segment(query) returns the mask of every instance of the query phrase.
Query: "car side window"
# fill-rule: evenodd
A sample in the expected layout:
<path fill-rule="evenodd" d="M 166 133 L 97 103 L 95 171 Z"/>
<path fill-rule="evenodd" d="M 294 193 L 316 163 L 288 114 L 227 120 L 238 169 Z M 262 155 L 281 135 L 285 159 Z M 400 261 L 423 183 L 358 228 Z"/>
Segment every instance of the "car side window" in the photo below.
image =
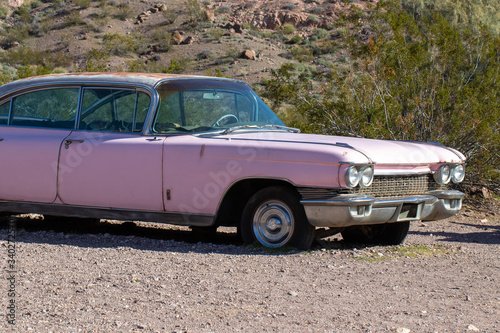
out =
<path fill-rule="evenodd" d="M 124 132 L 141 131 L 149 108 L 150 98 L 147 94 L 130 90 L 115 89 L 95 88 L 86 88 L 83 95 L 82 112 L 79 127 L 79 129 L 83 129 L 99 131 L 109 131 Z"/>
<path fill-rule="evenodd" d="M 75 125 L 75 120 L 78 103 L 79 93 L 79 88 L 57 88 L 55 89 L 49 89 L 30 92 L 15 97 L 12 102 L 12 116 L 10 125 L 38 127 L 45 127 L 67 129 L 73 129 Z"/>
<path fill-rule="evenodd" d="M 8 123 L 8 119 L 10 107 L 10 103 L 9 102 L 3 103 L 5 104 L 0 105 L 0 125 L 5 125 Z"/>

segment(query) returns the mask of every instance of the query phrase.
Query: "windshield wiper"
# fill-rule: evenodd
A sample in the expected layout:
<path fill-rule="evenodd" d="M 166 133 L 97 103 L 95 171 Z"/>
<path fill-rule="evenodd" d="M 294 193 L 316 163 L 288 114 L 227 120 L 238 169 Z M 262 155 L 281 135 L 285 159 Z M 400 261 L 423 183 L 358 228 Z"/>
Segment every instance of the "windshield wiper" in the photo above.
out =
<path fill-rule="evenodd" d="M 221 132 L 221 134 L 228 134 L 236 131 L 248 129 L 257 130 L 264 130 L 269 129 L 284 130 L 289 131 L 295 133 L 299 133 L 300 131 L 299 129 L 280 125 L 274 125 L 271 124 L 262 126 L 253 125 L 249 125 L 237 126 L 229 128 Z"/>
<path fill-rule="evenodd" d="M 243 125 L 241 126 L 237 126 L 231 127 L 221 132 L 221 134 L 228 134 L 232 132 L 244 129 L 258 129 L 261 127 L 254 125 Z"/>
<path fill-rule="evenodd" d="M 300 133 L 300 129 L 296 128 L 279 125 L 278 125 L 271 124 L 260 127 L 260 128 L 267 129 L 276 129 L 289 131 L 295 133 Z"/>

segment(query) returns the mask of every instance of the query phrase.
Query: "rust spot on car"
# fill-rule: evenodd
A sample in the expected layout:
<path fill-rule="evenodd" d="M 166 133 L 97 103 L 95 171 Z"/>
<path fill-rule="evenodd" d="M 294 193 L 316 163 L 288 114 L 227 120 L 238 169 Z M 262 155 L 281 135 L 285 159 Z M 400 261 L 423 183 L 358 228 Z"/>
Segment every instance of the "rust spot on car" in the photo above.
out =
<path fill-rule="evenodd" d="M 203 157 L 205 149 L 205 145 L 204 143 L 201 147 L 200 153 L 200 157 Z"/>

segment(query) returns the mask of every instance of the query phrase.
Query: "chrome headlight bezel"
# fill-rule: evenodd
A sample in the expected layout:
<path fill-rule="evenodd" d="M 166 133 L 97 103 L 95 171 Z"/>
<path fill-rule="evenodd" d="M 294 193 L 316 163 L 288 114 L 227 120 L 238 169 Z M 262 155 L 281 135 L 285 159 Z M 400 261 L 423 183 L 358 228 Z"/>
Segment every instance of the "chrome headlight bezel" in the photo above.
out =
<path fill-rule="evenodd" d="M 443 185 L 445 185 L 449 183 L 451 179 L 451 168 L 449 164 L 445 164 L 441 166 L 440 166 L 438 170 L 434 173 L 434 178 L 437 183 Z"/>
<path fill-rule="evenodd" d="M 360 165 L 353 165 L 349 166 L 345 172 L 345 182 L 346 186 L 350 188 L 354 188 L 359 185 L 361 187 L 367 187 L 371 185 L 373 181 L 374 175 L 374 169 L 373 165 L 368 165 L 362 164 Z"/>
<path fill-rule="evenodd" d="M 442 164 L 439 168 L 434 174 L 434 178 L 437 183 L 443 185 L 449 184 L 451 182 L 457 184 L 463 181 L 465 177 L 465 168 L 464 164 Z"/>
<path fill-rule="evenodd" d="M 350 165 L 346 171 L 345 176 L 345 182 L 348 187 L 353 188 L 357 186 L 359 184 L 360 178 L 358 167 L 354 165 Z"/>
<path fill-rule="evenodd" d="M 462 164 L 458 164 L 454 166 L 451 171 L 451 178 L 453 182 L 453 183 L 457 184 L 463 181 L 465 177 L 465 166 Z"/>
<path fill-rule="evenodd" d="M 359 185 L 363 187 L 367 187 L 371 185 L 373 181 L 374 177 L 374 170 L 373 166 L 368 165 L 370 166 L 362 166 L 359 171 L 360 176 Z"/>

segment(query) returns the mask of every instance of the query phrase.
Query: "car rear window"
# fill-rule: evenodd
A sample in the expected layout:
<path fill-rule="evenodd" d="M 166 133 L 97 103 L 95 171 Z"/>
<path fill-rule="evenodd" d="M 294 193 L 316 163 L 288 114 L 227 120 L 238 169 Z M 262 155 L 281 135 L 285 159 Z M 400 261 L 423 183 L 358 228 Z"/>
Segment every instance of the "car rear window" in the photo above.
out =
<path fill-rule="evenodd" d="M 78 104 L 79 92 L 79 88 L 58 88 L 56 89 L 49 89 L 34 91 L 15 97 L 12 102 L 12 112 L 10 125 L 19 126 L 40 127 L 44 127 L 68 129 L 73 129 L 75 125 L 75 121 Z"/>

